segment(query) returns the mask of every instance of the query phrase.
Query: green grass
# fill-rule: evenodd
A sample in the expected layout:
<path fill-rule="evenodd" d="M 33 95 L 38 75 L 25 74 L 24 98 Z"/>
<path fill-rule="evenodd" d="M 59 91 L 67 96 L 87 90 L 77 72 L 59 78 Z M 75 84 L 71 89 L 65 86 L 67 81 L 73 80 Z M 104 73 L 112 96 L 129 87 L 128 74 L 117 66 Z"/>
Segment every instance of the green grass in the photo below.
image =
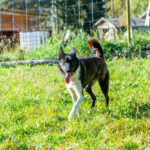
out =
<path fill-rule="evenodd" d="M 69 122 L 68 122 L 67 118 L 73 104 L 70 96 L 65 86 L 63 77 L 56 66 L 47 66 L 49 65 L 32 67 L 26 66 L 18 66 L 15 68 L 0 68 L 0 138 L 0 149 L 78 149 L 99 149 L 103 150 L 122 149 L 127 150 L 146 149 L 146 150 L 150 149 L 150 63 L 149 59 L 136 58 L 132 60 L 124 59 L 114 59 L 110 61 L 107 61 L 110 72 L 110 90 L 109 94 L 111 99 L 109 108 L 105 108 L 104 98 L 100 91 L 98 84 L 94 85 L 94 93 L 96 94 L 97 98 L 96 106 L 91 114 L 87 114 L 91 104 L 91 100 L 87 93 L 84 93 L 85 97 L 81 105 L 82 114 Z"/>

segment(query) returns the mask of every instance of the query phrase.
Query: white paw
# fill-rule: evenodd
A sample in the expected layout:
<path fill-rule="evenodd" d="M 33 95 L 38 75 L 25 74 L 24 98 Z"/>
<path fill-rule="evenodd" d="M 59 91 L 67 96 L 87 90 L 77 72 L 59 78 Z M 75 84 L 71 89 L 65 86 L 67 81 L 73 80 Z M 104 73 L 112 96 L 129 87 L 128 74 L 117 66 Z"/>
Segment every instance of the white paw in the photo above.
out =
<path fill-rule="evenodd" d="M 69 121 L 73 118 L 72 117 L 70 114 L 68 117 L 68 121 Z"/>
<path fill-rule="evenodd" d="M 91 108 L 88 113 L 90 114 L 91 113 L 93 109 Z"/>

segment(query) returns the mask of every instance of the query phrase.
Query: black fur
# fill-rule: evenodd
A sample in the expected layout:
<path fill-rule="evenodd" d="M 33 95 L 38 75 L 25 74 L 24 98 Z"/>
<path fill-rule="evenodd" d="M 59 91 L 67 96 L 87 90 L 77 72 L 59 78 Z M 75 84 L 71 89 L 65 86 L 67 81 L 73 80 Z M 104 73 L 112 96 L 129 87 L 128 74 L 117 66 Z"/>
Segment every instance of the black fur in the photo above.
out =
<path fill-rule="evenodd" d="M 100 44 L 97 40 L 93 39 L 94 40 L 88 41 L 89 45 L 89 47 L 96 50 L 96 56 L 84 58 L 81 59 L 76 57 L 75 47 L 70 54 L 65 54 L 62 49 L 63 48 L 60 48 L 59 61 L 59 67 L 61 71 L 65 76 L 66 73 L 70 73 L 73 75 L 76 71 L 80 64 L 80 75 L 79 80 L 81 81 L 82 85 L 82 86 L 91 97 L 92 99 L 92 103 L 91 108 L 93 108 L 95 106 L 96 98 L 92 90 L 92 86 L 96 80 L 99 84 L 102 92 L 104 94 L 106 102 L 106 106 L 110 105 L 109 104 L 109 98 L 108 94 L 109 88 L 109 71 L 108 71 L 101 45 Z"/>

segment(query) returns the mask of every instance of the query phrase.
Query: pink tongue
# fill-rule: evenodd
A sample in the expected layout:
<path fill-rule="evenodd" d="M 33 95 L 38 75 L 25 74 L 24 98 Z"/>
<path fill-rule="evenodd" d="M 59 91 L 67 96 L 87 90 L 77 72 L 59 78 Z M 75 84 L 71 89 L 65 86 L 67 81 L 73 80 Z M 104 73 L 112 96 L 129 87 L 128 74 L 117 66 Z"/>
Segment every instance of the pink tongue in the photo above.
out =
<path fill-rule="evenodd" d="M 66 73 L 65 80 L 66 84 L 70 84 L 69 83 L 71 79 L 71 74 L 70 73 Z"/>

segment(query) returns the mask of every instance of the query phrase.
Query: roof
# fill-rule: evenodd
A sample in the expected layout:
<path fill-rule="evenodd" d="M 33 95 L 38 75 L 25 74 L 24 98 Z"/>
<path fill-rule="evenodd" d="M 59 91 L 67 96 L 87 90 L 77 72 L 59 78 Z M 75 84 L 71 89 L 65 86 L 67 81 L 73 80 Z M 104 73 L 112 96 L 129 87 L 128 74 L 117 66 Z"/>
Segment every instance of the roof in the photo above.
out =
<path fill-rule="evenodd" d="M 147 14 L 147 11 L 145 11 L 145 12 L 141 14 L 138 18 L 141 19 L 145 19 Z"/>
<path fill-rule="evenodd" d="M 136 18 L 132 19 L 131 20 L 131 24 L 133 27 L 144 26 L 145 26 L 145 19 L 141 19 Z"/>
<path fill-rule="evenodd" d="M 102 24 L 104 23 L 102 22 L 105 22 L 110 23 L 110 24 L 115 26 L 116 27 L 120 27 L 121 26 L 120 23 L 120 19 L 118 18 L 111 18 L 113 19 L 106 18 L 102 18 L 100 19 L 96 22 L 94 26 L 98 26 Z"/>
<path fill-rule="evenodd" d="M 47 17 L 47 14 L 42 14 L 44 13 L 40 14 L 42 13 L 36 13 L 28 12 L 24 11 L 16 10 L 5 9 L 1 8 L 0 11 L 1 14 L 16 14 L 14 15 L 18 14 L 16 15 L 22 15 L 35 16 Z"/>
<path fill-rule="evenodd" d="M 113 25 L 117 28 L 122 27 L 121 23 L 121 19 L 119 18 L 102 18 L 100 19 L 96 22 L 94 26 L 98 26 L 102 24 L 103 24 L 104 20 L 106 22 L 108 22 Z M 131 26 L 135 26 L 133 27 L 138 26 L 144 26 L 145 24 L 145 19 L 141 19 L 137 18 L 139 19 L 133 19 L 132 17 L 131 22 Z"/>

